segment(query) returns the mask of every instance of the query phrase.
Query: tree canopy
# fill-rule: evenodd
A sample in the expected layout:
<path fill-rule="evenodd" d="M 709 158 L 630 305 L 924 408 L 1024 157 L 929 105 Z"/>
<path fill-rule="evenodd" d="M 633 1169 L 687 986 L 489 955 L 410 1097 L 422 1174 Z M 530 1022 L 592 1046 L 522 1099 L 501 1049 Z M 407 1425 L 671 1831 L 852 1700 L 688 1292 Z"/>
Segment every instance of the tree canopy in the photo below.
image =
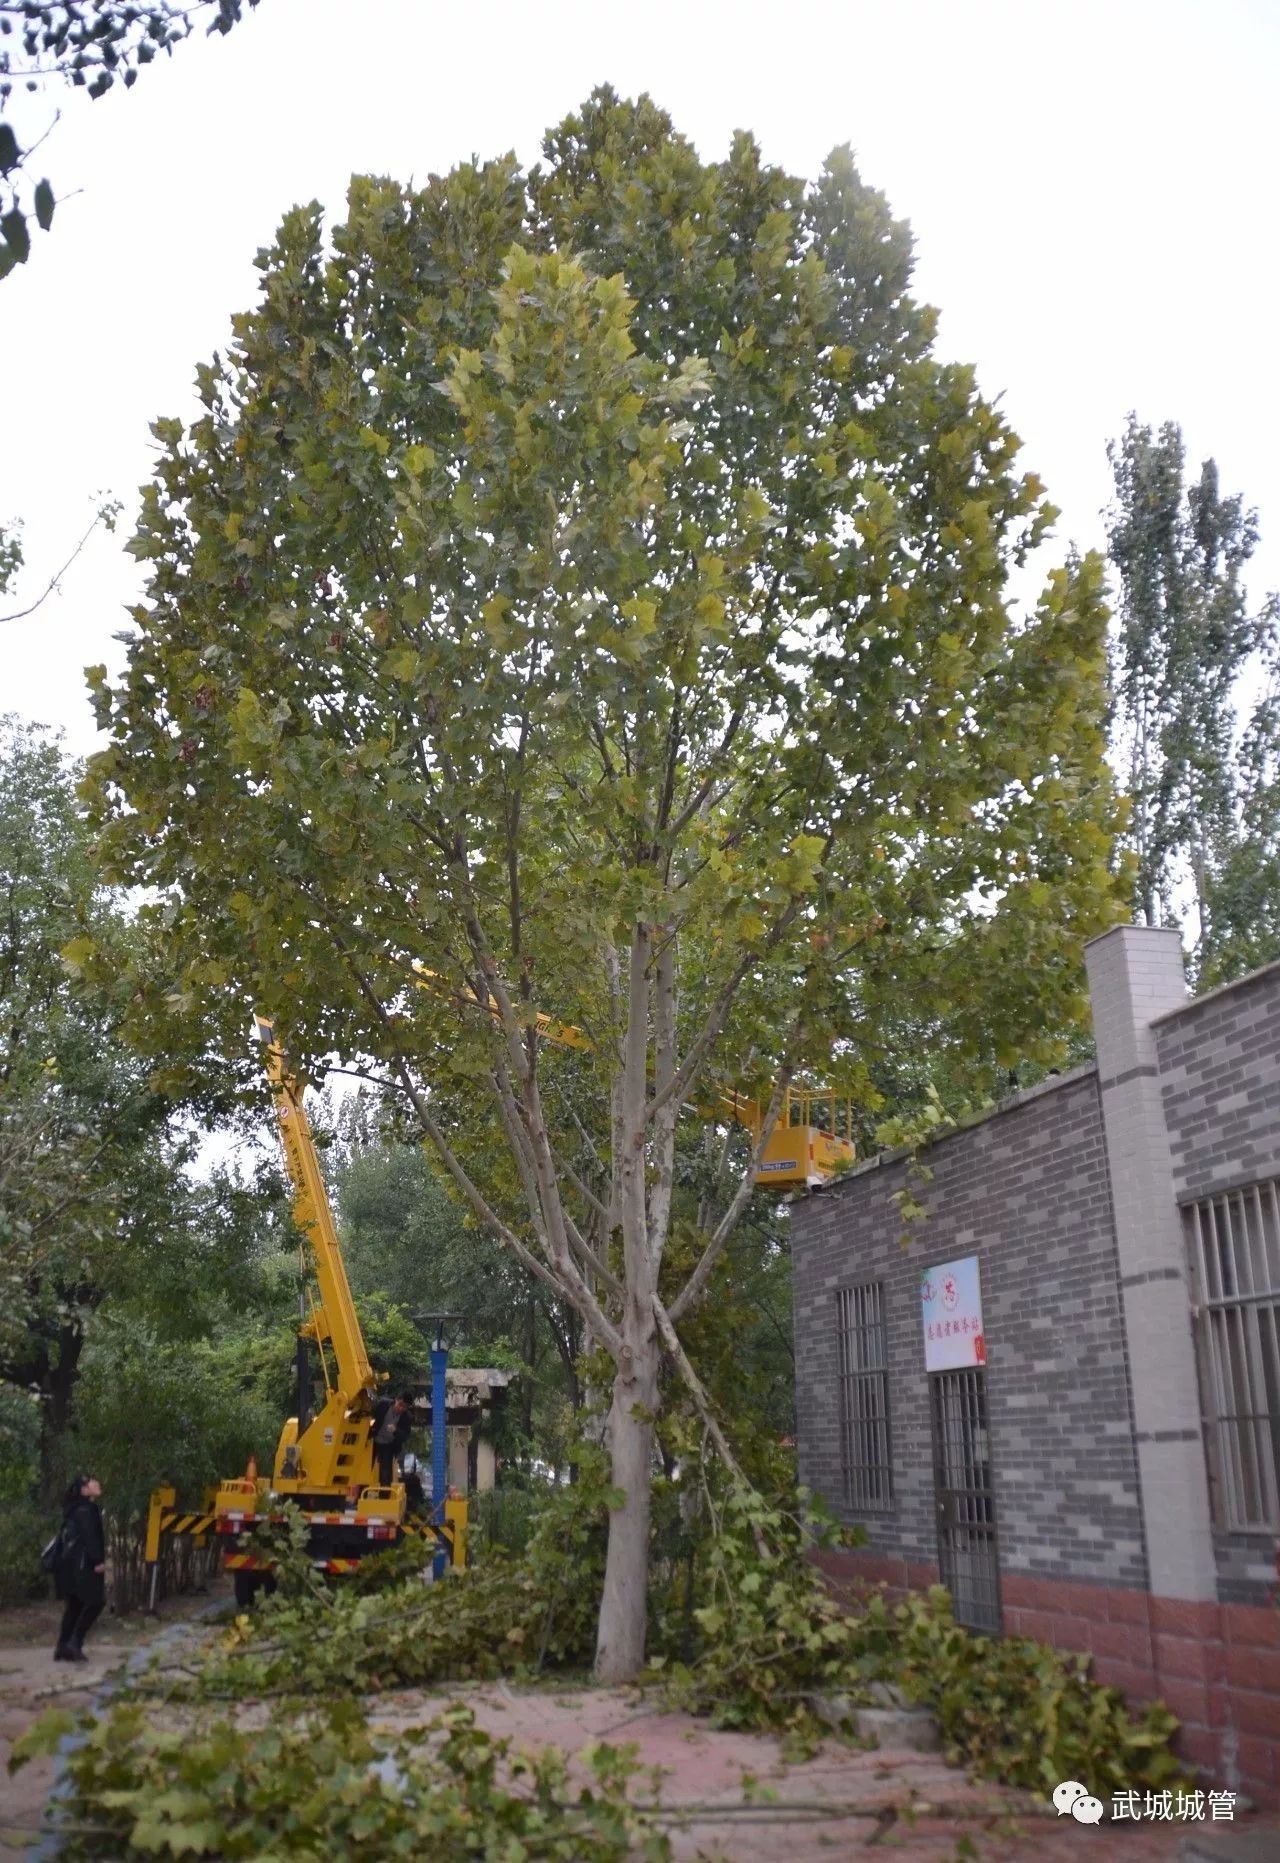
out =
<path fill-rule="evenodd" d="M 161 455 L 132 547 L 150 573 L 122 681 L 91 675 L 107 747 L 89 783 L 112 876 L 152 891 L 178 985 L 140 996 L 139 1019 L 166 1048 L 182 1023 L 230 1043 L 250 1000 L 272 1013 L 300 1067 L 318 1072 L 332 1052 L 400 1092 L 471 1210 L 577 1315 L 614 1364 L 609 1438 L 616 1487 L 598 1657 L 602 1676 L 631 1674 L 642 1658 L 649 1470 L 662 1349 L 699 1388 L 678 1336 L 753 1191 L 753 1157 L 739 1155 L 714 1196 L 688 1197 L 679 1179 L 681 1117 L 716 1118 L 726 1086 L 753 1091 L 776 1118 L 787 1081 L 835 1075 L 863 1096 L 887 1023 L 906 1000 L 976 1051 L 996 1025 L 1013 1059 L 1083 1011 L 1080 943 L 1114 920 L 1113 795 L 1103 760 L 1105 613 L 1095 558 L 1054 569 L 1033 613 L 1014 611 L 1008 577 L 1046 537 L 1055 514 L 970 369 L 933 354 L 934 314 L 910 297 L 911 235 L 840 149 L 811 185 L 770 166 L 744 133 L 721 162 L 704 162 L 660 109 L 601 91 L 546 138 L 543 163 L 523 174 L 513 156 L 464 166 L 417 189 L 359 177 L 329 241 L 318 205 L 295 209 L 260 260 L 261 301 L 235 320 L 232 350 L 198 369 L 201 418 L 156 422 Z"/>
<path fill-rule="evenodd" d="M 1258 519 L 1239 496 L 1224 496 L 1212 458 L 1188 481 L 1182 431 L 1169 421 L 1156 432 L 1131 416 L 1123 437 L 1109 448 L 1117 494 L 1108 522 L 1110 555 L 1118 580 L 1118 622 L 1112 650 L 1115 753 L 1132 812 L 1127 837 L 1135 858 L 1134 912 L 1146 924 L 1178 922 L 1184 898 L 1194 900 L 1193 950 L 1198 972 L 1217 981 L 1280 951 L 1273 908 L 1280 896 L 1280 865 L 1275 808 L 1280 680 L 1280 608 L 1275 597 L 1251 606 L 1243 576 L 1258 539 Z M 1250 674 L 1261 691 L 1251 698 L 1247 689 Z"/>
<path fill-rule="evenodd" d="M 0 1388 L 7 1401 L 35 1401 L 30 1442 L 47 1500 L 64 1479 L 76 1388 L 103 1309 L 111 1309 L 106 1331 L 117 1330 L 127 1309 L 139 1330 L 189 1344 L 227 1304 L 248 1304 L 260 1287 L 256 1267 L 278 1179 L 242 1185 L 221 1169 L 196 1180 L 188 1169 L 198 1146 L 195 1106 L 158 1091 L 149 1067 L 121 1038 L 131 978 L 146 969 L 143 938 L 118 899 L 100 884 L 87 831 L 74 795 L 76 773 L 54 741 L 11 720 L 0 720 Z M 95 978 L 75 977 L 63 953 L 88 943 L 96 953 Z M 202 1101 L 210 1112 L 230 1107 L 218 1082 L 205 1077 Z"/>

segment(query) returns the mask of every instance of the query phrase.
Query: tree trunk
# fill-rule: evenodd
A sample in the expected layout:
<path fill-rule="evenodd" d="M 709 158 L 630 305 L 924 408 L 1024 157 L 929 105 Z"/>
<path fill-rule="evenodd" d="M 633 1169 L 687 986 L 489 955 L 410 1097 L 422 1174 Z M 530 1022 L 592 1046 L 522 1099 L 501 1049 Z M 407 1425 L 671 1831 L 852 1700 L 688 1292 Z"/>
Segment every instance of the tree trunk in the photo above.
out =
<path fill-rule="evenodd" d="M 64 1322 L 59 1326 L 57 1362 L 49 1364 L 41 1385 L 44 1401 L 40 1439 L 40 1482 L 42 1501 L 51 1506 L 58 1498 L 68 1478 L 65 1462 L 65 1444 L 70 1425 L 71 1403 L 83 1346 L 83 1333 L 76 1322 Z"/>
<path fill-rule="evenodd" d="M 629 1339 L 630 1353 L 615 1376 L 608 1427 L 612 1482 L 625 1499 L 610 1515 L 604 1587 L 598 1624 L 595 1676 L 604 1685 L 632 1680 L 644 1665 L 645 1655 L 653 1435 L 658 1396 L 659 1346 L 651 1320 L 646 1334 Z"/>
<path fill-rule="evenodd" d="M 648 970 L 653 941 L 649 926 L 637 923 L 631 941 L 627 1021 L 619 1090 L 614 1101 L 614 1208 L 620 1223 L 626 1292 L 608 1425 L 612 1483 L 624 1499 L 610 1514 L 605 1580 L 598 1629 L 595 1675 L 603 1684 L 631 1680 L 643 1666 L 645 1649 L 651 1465 L 660 1362 L 654 1306 L 659 1248 L 651 1248 L 646 1193 L 646 1073 L 650 992 Z"/>
<path fill-rule="evenodd" d="M 526 1442 L 532 1442 L 533 1430 L 534 1386 L 536 1366 L 536 1305 L 532 1294 L 526 1302 L 524 1356 L 527 1372 L 522 1382 L 521 1400 L 523 1433 Z"/>
<path fill-rule="evenodd" d="M 1198 934 L 1195 950 L 1198 957 L 1203 958 L 1209 934 L 1209 921 L 1207 861 L 1204 843 L 1196 837 L 1190 844 L 1190 858 L 1195 884 L 1198 919 Z"/>

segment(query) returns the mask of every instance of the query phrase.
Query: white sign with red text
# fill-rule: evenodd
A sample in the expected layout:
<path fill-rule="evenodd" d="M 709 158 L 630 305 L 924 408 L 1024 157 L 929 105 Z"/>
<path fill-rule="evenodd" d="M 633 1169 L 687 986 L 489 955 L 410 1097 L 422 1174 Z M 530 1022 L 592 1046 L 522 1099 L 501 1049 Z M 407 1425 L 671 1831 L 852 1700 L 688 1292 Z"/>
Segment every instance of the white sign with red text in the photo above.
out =
<path fill-rule="evenodd" d="M 926 1371 L 933 1372 L 985 1365 L 985 1351 L 978 1256 L 970 1256 L 921 1271 L 921 1299 Z"/>

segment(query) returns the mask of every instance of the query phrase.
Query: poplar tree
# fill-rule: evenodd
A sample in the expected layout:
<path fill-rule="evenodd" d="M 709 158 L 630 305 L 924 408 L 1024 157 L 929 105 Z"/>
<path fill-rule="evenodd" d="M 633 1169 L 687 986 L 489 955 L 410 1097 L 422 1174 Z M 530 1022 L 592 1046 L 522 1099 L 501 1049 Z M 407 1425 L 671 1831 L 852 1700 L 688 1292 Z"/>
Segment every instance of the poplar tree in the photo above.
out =
<path fill-rule="evenodd" d="M 1112 643 L 1113 744 L 1131 812 L 1128 841 L 1135 858 L 1134 913 L 1146 925 L 1177 923 L 1180 893 L 1191 891 L 1195 905 L 1197 951 L 1204 957 L 1215 947 L 1215 896 L 1225 911 L 1224 874 L 1240 866 L 1238 847 L 1267 825 L 1254 820 L 1264 799 L 1269 740 L 1267 707 L 1262 705 L 1242 733 L 1239 715 L 1242 674 L 1275 647 L 1275 599 L 1251 612 L 1243 573 L 1258 539 L 1257 514 L 1221 492 L 1217 467 L 1211 458 L 1188 484 L 1182 433 L 1171 421 L 1155 432 L 1131 415 L 1123 437 L 1108 448 L 1117 497 L 1108 517 L 1109 550 L 1118 585 L 1118 624 Z M 1238 918 L 1244 896 L 1234 881 L 1232 915 Z"/>
<path fill-rule="evenodd" d="M 1273 641 L 1263 690 L 1243 732 L 1235 767 L 1237 832 L 1214 872 L 1210 900 L 1209 924 L 1199 967 L 1200 980 L 1208 985 L 1227 981 L 1280 958 L 1280 647 Z"/>

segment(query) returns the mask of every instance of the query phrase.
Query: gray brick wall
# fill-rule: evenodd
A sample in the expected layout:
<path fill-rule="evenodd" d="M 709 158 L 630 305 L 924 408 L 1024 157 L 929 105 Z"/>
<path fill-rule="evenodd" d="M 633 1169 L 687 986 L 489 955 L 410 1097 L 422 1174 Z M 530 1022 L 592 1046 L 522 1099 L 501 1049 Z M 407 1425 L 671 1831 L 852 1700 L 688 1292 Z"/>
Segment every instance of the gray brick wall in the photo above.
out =
<path fill-rule="evenodd" d="M 1219 1602 L 1226 1604 L 1269 1605 L 1276 1583 L 1276 1573 L 1273 1561 L 1275 1548 L 1272 1536 L 1231 1533 L 1214 1529 L 1214 1546 L 1217 1564 Z"/>
<path fill-rule="evenodd" d="M 929 1213 L 905 1251 L 891 1194 L 903 1185 L 903 1162 L 875 1165 L 798 1203 L 792 1214 L 800 1474 L 846 1522 L 855 1518 L 844 1503 L 837 1398 L 836 1288 L 844 1281 L 879 1278 L 885 1285 L 895 1506 L 889 1514 L 860 1514 L 872 1552 L 919 1562 L 937 1562 L 927 1391 L 918 1294 L 920 1268 L 976 1252 L 981 1262 L 990 1424 L 1001 1566 L 1006 1571 L 1134 1588 L 1147 1585 L 1107 1164 L 1095 1072 L 1088 1068 L 1026 1096 L 979 1125 L 943 1139 L 928 1155 L 935 1179 L 922 1196 Z"/>
<path fill-rule="evenodd" d="M 1280 963 L 1190 1003 L 1154 1024 L 1164 1112 L 1169 1138 L 1176 1200 L 1183 1203 L 1280 1175 Z M 1266 1604 L 1275 1583 L 1273 1534 L 1231 1534 L 1216 1526 L 1213 1534 L 1220 1600 L 1227 1603 Z"/>
<path fill-rule="evenodd" d="M 801 1481 L 823 1496 L 841 1521 L 860 1520 L 868 1531 L 868 1549 L 884 1556 L 936 1564 L 930 1433 L 919 1311 L 919 1254 L 897 1246 L 901 1223 L 890 1195 L 903 1183 L 901 1166 L 871 1170 L 798 1203 L 791 1214 L 797 1380 L 797 1438 Z M 836 1289 L 844 1283 L 871 1279 L 883 1281 L 894 1494 L 892 1512 L 852 1514 L 844 1504 L 838 1401 Z"/>
<path fill-rule="evenodd" d="M 1280 1175 L 1280 963 L 1158 1019 L 1155 1030 L 1163 1104 L 1172 1155 L 1176 1199 L 1180 1202 Z"/>

